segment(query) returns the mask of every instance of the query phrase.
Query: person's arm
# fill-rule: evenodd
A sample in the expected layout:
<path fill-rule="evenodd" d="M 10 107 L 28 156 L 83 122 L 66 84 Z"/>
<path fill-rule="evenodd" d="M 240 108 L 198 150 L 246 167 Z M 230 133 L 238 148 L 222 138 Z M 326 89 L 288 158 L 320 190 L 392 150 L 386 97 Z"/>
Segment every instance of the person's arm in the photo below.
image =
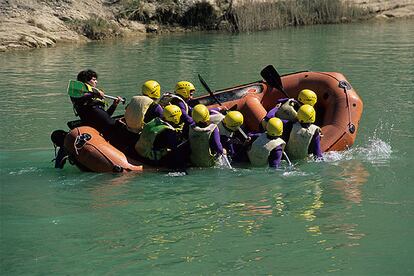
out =
<path fill-rule="evenodd" d="M 309 148 L 309 153 L 313 154 L 315 158 L 316 159 L 320 159 L 323 157 L 320 142 L 321 137 L 319 131 L 318 131 L 313 135 Z"/>
<path fill-rule="evenodd" d="M 275 117 L 275 115 L 279 109 L 281 104 L 282 104 L 289 100 L 288 98 L 283 98 L 278 100 L 277 99 L 276 106 L 269 111 L 266 115 L 264 119 L 266 122 L 270 120 L 271 118 Z"/>
<path fill-rule="evenodd" d="M 210 138 L 209 144 L 212 151 L 213 152 L 219 155 L 223 154 L 223 147 L 220 140 L 220 136 L 219 132 L 218 127 L 216 127 L 213 132 Z"/>
<path fill-rule="evenodd" d="M 162 108 L 159 104 L 153 103 L 151 105 L 146 112 L 144 116 L 144 122 L 147 123 L 154 119 L 155 118 L 162 118 L 163 109 Z"/>
<path fill-rule="evenodd" d="M 232 138 L 228 137 L 225 135 L 220 135 L 220 140 L 223 147 L 227 152 L 227 155 L 230 156 L 234 156 L 235 153 L 233 144 L 232 142 Z"/>
<path fill-rule="evenodd" d="M 156 117 L 162 118 L 163 110 L 164 109 L 160 106 L 162 105 L 156 104 L 156 106 L 154 110 L 154 113 Z"/>
<path fill-rule="evenodd" d="M 175 171 L 183 172 L 187 174 L 186 169 L 186 156 L 185 151 L 181 145 L 180 147 L 180 139 L 179 135 L 180 134 L 175 131 L 169 129 L 164 131 L 166 134 L 165 139 L 166 137 L 166 147 L 171 150 L 169 154 L 171 158 L 168 158 L 169 162 L 167 163 L 168 168 L 172 169 Z"/>
<path fill-rule="evenodd" d="M 112 116 L 118 105 L 122 98 L 118 96 L 117 99 L 114 100 L 112 105 L 108 108 L 107 112 L 109 116 Z"/>
<path fill-rule="evenodd" d="M 64 147 L 62 147 L 64 146 L 60 147 L 56 156 L 55 161 L 55 168 L 63 169 L 64 166 L 67 158 L 68 156 L 68 154 Z"/>
<path fill-rule="evenodd" d="M 268 160 L 269 167 L 274 168 L 279 168 L 280 166 L 281 161 L 283 153 L 283 150 L 281 146 L 277 146 L 276 148 L 271 151 L 269 155 Z"/>
<path fill-rule="evenodd" d="M 194 121 L 190 115 L 186 112 L 186 108 L 184 104 L 180 100 L 177 105 L 179 106 L 182 112 L 182 116 L 181 116 L 183 121 L 188 125 L 193 125 L 194 123 Z"/>

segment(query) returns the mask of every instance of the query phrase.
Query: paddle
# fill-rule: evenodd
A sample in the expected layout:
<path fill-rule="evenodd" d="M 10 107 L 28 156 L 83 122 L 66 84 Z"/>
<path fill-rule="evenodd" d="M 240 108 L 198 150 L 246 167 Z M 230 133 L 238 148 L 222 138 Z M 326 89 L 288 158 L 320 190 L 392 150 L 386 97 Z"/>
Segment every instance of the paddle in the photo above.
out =
<path fill-rule="evenodd" d="M 203 86 L 209 93 L 212 98 L 221 106 L 223 106 L 223 105 L 218 99 L 201 76 L 202 75 L 198 74 L 198 77 L 200 81 Z M 248 139 L 248 137 L 244 131 L 239 127 L 238 130 L 242 135 L 245 138 L 243 139 Z"/>
<path fill-rule="evenodd" d="M 234 168 L 231 165 L 227 155 L 226 154 L 222 154 L 220 157 L 222 160 L 223 166 L 224 164 L 227 168 L 232 169 Z"/>
<path fill-rule="evenodd" d="M 264 80 L 271 86 L 278 89 L 279 90 L 287 97 L 290 98 L 286 91 L 284 90 L 280 75 L 276 70 L 273 65 L 269 65 L 265 67 L 260 73 Z"/>
<path fill-rule="evenodd" d="M 118 99 L 118 97 L 105 94 L 104 97 L 109 99 L 116 100 Z M 126 98 L 124 97 L 121 98 L 121 103 L 124 104 L 125 104 L 126 100 Z"/>
<path fill-rule="evenodd" d="M 202 75 L 198 74 L 198 77 L 200 81 L 203 86 L 209 93 L 212 98 L 221 106 L 223 106 L 222 104 L 214 94 L 212 90 L 211 90 L 207 84 L 201 76 Z"/>
<path fill-rule="evenodd" d="M 84 95 L 84 93 L 85 93 L 89 92 L 85 84 L 82 82 L 74 80 L 69 80 L 69 82 L 67 90 L 69 96 L 76 98 L 78 98 Z M 113 96 L 104 94 L 104 97 L 107 98 L 114 100 L 116 100 L 118 97 Z M 99 90 L 96 88 L 92 87 L 93 93 L 98 93 Z M 126 98 L 122 98 L 121 101 L 121 103 L 125 104 L 126 100 Z"/>

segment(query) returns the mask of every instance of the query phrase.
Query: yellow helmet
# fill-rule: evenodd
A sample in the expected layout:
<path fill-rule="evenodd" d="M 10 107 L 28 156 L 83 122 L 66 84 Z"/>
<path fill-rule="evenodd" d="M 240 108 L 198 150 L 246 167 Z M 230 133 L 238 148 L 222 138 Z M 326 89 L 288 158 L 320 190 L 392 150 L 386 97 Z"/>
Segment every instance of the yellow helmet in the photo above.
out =
<path fill-rule="evenodd" d="M 185 99 L 189 99 L 193 91 L 194 93 L 195 89 L 195 88 L 193 84 L 187 81 L 181 81 L 177 83 L 175 89 L 175 93 L 181 96 Z"/>
<path fill-rule="evenodd" d="M 307 104 L 313 106 L 314 106 L 317 101 L 317 96 L 315 92 L 311 90 L 307 89 L 302 89 L 304 90 L 301 90 L 298 96 L 298 101 L 302 103 L 303 104 Z"/>
<path fill-rule="evenodd" d="M 223 123 L 226 127 L 232 131 L 236 131 L 243 123 L 244 119 L 242 113 L 241 113 L 238 111 L 231 111 L 227 113 L 223 120 Z"/>
<path fill-rule="evenodd" d="M 192 116 L 193 120 L 197 123 L 204 123 L 209 121 L 210 120 L 210 116 L 208 108 L 204 105 L 203 104 L 199 104 L 195 106 L 192 111 Z"/>
<path fill-rule="evenodd" d="M 145 82 L 142 87 L 142 94 L 147 96 L 153 99 L 157 99 L 160 98 L 160 85 L 157 81 L 151 80 L 149 80 Z"/>
<path fill-rule="evenodd" d="M 274 117 L 268 121 L 266 129 L 267 130 L 267 134 L 271 136 L 281 136 L 283 132 L 283 123 L 280 118 Z"/>
<path fill-rule="evenodd" d="M 300 107 L 297 113 L 297 118 L 300 123 L 313 123 L 315 122 L 316 114 L 315 110 L 311 105 L 305 104 Z"/>
<path fill-rule="evenodd" d="M 182 113 L 181 109 L 178 106 L 174 105 L 168 105 L 164 108 L 163 113 L 163 117 L 166 121 L 174 124 L 178 124 L 180 121 L 180 120 Z"/>

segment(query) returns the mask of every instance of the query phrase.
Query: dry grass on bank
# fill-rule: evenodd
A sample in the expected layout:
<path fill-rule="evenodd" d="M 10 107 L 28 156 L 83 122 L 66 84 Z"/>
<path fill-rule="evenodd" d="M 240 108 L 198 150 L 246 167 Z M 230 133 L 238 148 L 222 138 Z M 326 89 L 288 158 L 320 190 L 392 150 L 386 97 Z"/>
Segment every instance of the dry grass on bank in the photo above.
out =
<path fill-rule="evenodd" d="M 371 11 L 357 7 L 354 5 L 338 0 L 299 0 L 272 2 L 259 2 L 251 0 L 245 0 L 240 4 L 231 8 L 228 14 L 229 20 L 232 23 L 233 31 L 245 32 L 280 28 L 286 26 L 341 23 L 367 18 L 371 15 Z"/>

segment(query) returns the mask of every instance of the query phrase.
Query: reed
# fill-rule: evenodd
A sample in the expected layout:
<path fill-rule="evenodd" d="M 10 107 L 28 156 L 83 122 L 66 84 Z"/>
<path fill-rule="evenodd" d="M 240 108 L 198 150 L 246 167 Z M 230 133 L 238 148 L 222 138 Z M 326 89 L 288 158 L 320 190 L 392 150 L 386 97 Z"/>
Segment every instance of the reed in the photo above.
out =
<path fill-rule="evenodd" d="M 237 5 L 232 5 L 227 15 L 229 20 L 232 24 L 232 31 L 241 32 L 248 32 L 260 30 L 265 30 L 279 28 L 287 26 L 293 26 L 317 24 L 330 24 L 348 22 L 363 19 L 370 16 L 371 11 L 357 7 L 349 3 L 339 0 L 296 0 L 274 1 L 264 1 L 260 2 L 252 0 L 237 1 Z"/>

